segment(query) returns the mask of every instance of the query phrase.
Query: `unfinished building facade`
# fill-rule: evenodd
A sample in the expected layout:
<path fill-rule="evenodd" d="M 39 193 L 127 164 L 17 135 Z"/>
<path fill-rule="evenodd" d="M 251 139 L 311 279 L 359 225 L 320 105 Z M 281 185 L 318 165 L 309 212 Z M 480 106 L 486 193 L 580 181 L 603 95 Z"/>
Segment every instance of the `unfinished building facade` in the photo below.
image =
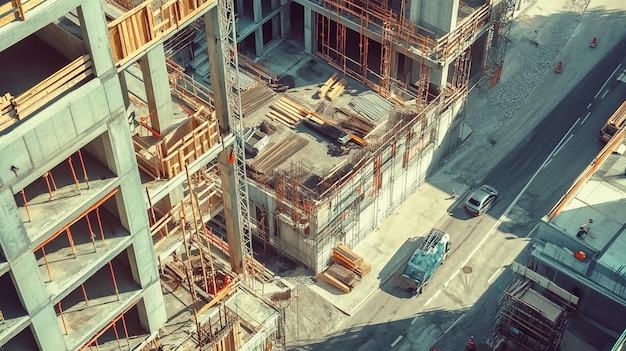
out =
<path fill-rule="evenodd" d="M 255 137 L 249 148 L 254 151 L 249 156 L 250 211 L 256 233 L 265 246 L 271 246 L 318 273 L 327 266 L 334 246 L 340 241 L 353 248 L 414 191 L 437 166 L 441 159 L 461 143 L 469 132 L 462 121 L 462 112 L 470 84 L 486 77 L 497 77 L 503 57 L 499 43 L 514 9 L 509 2 L 472 1 L 380 1 L 354 0 L 292 1 L 235 1 L 238 15 L 238 48 L 243 61 L 248 61 L 273 91 L 243 93 L 242 97 L 246 128 L 256 131 L 268 121 L 293 130 L 296 134 L 279 132 L 271 135 L 267 128 Z M 199 76 L 204 76 L 197 54 L 179 56 L 178 61 Z M 326 132 L 311 127 L 310 118 L 326 123 Z M 274 53 L 284 48 L 280 59 L 271 60 Z"/>
<path fill-rule="evenodd" d="M 240 162 L 234 160 L 238 93 L 234 88 L 238 74 L 233 60 L 234 16 L 232 1 L 132 2 L 103 3 L 99 0 L 17 1 L 0 4 L 0 149 L 0 284 L 3 291 L 0 301 L 0 349 L 5 350 L 83 350 L 90 349 L 151 350 L 158 349 L 255 350 L 282 343 L 280 303 L 291 296 L 287 287 L 261 266 L 247 261 L 239 218 L 242 211 L 235 205 L 240 198 L 235 177 Z M 205 42 L 216 82 L 210 90 L 196 82 L 167 57 L 168 50 L 177 50 L 172 40 L 199 22 L 213 38 Z M 204 224 L 219 211 L 229 219 L 229 243 L 217 237 Z M 254 278 L 264 281 L 252 288 Z"/>

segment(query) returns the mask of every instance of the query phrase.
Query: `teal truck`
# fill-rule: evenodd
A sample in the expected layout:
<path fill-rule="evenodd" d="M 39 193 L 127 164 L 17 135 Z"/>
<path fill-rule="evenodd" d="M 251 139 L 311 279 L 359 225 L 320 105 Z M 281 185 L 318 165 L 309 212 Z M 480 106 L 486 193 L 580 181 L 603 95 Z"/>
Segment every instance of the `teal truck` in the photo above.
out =
<path fill-rule="evenodd" d="M 451 246 L 449 235 L 443 231 L 433 228 L 417 250 L 412 255 L 405 266 L 400 280 L 400 287 L 415 295 L 421 294 L 425 286 L 431 278 L 439 266 L 442 265 L 447 256 Z"/>

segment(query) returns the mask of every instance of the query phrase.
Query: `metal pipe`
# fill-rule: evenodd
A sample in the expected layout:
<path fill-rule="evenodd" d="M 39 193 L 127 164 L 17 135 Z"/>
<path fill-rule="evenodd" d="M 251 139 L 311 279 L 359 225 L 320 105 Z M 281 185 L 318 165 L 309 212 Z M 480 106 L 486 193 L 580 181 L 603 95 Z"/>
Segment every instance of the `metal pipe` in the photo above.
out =
<path fill-rule="evenodd" d="M 30 221 L 31 223 L 31 218 L 30 213 L 29 211 L 27 202 L 24 190 L 22 188 L 21 192 L 23 200 L 23 201 L 27 215 L 29 223 Z"/>
<path fill-rule="evenodd" d="M 130 350 L 130 344 L 129 337 L 127 329 L 127 324 L 126 326 L 125 317 L 123 313 L 121 316 L 121 318 L 122 322 L 125 336 L 127 341 L 127 344 Z"/>
<path fill-rule="evenodd" d="M 50 282 L 52 281 L 50 268 L 47 259 L 44 247 L 42 246 L 41 248 L 45 265 L 46 267 Z"/>
<path fill-rule="evenodd" d="M 200 218 L 202 224 L 203 232 L 205 236 L 206 246 L 208 251 L 209 257 L 209 265 L 210 273 L 212 277 L 212 281 L 214 294 L 218 293 L 217 292 L 216 282 L 215 271 L 212 258 L 211 245 L 211 244 L 206 227 L 205 222 L 204 224 L 203 217 L 201 209 L 199 212 Z M 198 203 L 197 194 L 193 194 L 196 198 L 196 202 Z"/>
<path fill-rule="evenodd" d="M 94 252 L 97 252 L 97 249 L 95 239 L 95 235 L 93 231 L 91 223 L 89 218 L 89 214 L 86 214 L 85 216 L 87 223 L 89 231 L 90 238 L 92 242 L 94 250 Z"/>
<path fill-rule="evenodd" d="M 90 189 L 90 186 L 88 177 L 83 159 L 82 154 L 80 150 L 78 150 L 78 153 L 79 157 L 83 172 L 84 178 L 85 181 L 87 185 L 87 189 Z"/>
<path fill-rule="evenodd" d="M 195 233 L 198 237 L 200 232 L 198 226 L 198 220 L 197 220 L 195 207 L 199 210 L 200 212 L 199 203 L 192 188 L 191 180 L 189 174 L 188 166 L 186 164 L 185 166 L 186 175 L 189 188 L 190 199 L 191 207 L 192 212 L 194 221 Z M 203 275 L 204 285 L 204 289 L 208 294 L 208 282 L 206 272 L 206 267 L 203 256 L 202 248 L 199 245 L 199 252 L 202 271 Z M 196 206 L 194 204 L 194 196 L 196 201 Z M 193 237 L 190 237 L 190 243 L 193 239 Z"/>
<path fill-rule="evenodd" d="M 56 184 L 51 170 L 47 172 L 49 174 L 51 182 L 55 191 L 57 191 L 58 190 Z"/>
<path fill-rule="evenodd" d="M 87 296 L 85 286 L 84 288 L 84 283 L 82 284 L 81 285 L 82 290 L 85 300 L 87 306 L 89 305 L 89 301 Z"/>
<path fill-rule="evenodd" d="M 66 227 L 66 232 L 70 246 L 71 249 L 74 256 L 74 258 L 78 258 L 77 257 L 73 240 L 69 226 L 67 229 Z"/>
<path fill-rule="evenodd" d="M 105 239 L 104 235 L 103 228 L 100 215 L 99 214 L 99 208 L 96 208 L 96 212 L 97 218 L 98 223 L 101 236 L 102 243 L 105 244 Z"/>
<path fill-rule="evenodd" d="M 62 322 L 65 332 L 66 336 L 68 333 L 66 323 L 63 313 L 61 305 L 61 304 L 60 300 L 57 305 L 58 305 L 59 312 L 62 320 Z"/>
<path fill-rule="evenodd" d="M 116 324 L 114 321 L 112 326 L 116 339 L 118 346 L 118 347 L 121 351 L 121 344 L 119 339 L 119 335 L 116 328 Z"/>
<path fill-rule="evenodd" d="M 70 168 L 75 184 L 76 187 L 80 195 L 81 194 L 82 194 L 79 186 L 79 182 L 76 176 L 76 175 L 71 158 L 71 156 L 67 158 Z"/>
<path fill-rule="evenodd" d="M 115 291 L 118 300 L 119 302 L 120 298 L 118 288 L 116 281 L 114 272 L 113 267 L 111 262 L 108 263 L 110 270 L 112 279 Z"/>
<path fill-rule="evenodd" d="M 50 182 L 48 178 L 48 172 L 46 172 L 43 176 L 44 180 L 45 179 L 49 195 L 49 199 L 52 200 L 54 199 L 53 194 L 51 188 Z"/>

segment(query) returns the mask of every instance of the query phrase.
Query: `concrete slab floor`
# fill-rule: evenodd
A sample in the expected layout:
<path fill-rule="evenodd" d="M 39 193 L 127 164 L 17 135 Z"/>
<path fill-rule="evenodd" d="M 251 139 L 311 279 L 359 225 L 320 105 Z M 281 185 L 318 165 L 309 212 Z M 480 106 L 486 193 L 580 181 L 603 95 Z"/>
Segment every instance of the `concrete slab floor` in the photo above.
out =
<path fill-rule="evenodd" d="M 116 179 L 113 173 L 94 158 L 90 156 L 88 152 L 83 151 L 82 154 L 89 181 L 87 185 L 82 174 L 82 169 L 77 154 L 73 155 L 72 162 L 79 183 L 80 193 L 77 189 L 68 162 L 63 162 L 50 170 L 53 179 L 49 177 L 50 187 L 52 191 L 53 199 L 50 198 L 46 181 L 43 177 L 30 184 L 24 190 L 31 220 L 29 220 L 21 193 L 17 193 L 14 197 L 29 238 L 35 243 L 43 241 L 42 235 L 46 234 L 49 229 L 57 226 L 61 226 L 73 212 L 81 213 L 77 210 L 96 199 L 104 196 L 107 189 Z"/>

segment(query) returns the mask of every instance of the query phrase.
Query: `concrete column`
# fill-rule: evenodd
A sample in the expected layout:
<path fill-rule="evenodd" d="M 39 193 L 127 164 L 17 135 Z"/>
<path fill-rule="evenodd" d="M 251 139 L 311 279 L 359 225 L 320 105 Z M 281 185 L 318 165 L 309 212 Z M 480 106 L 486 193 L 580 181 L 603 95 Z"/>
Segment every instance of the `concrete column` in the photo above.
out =
<path fill-rule="evenodd" d="M 282 11 L 275 15 L 272 19 L 272 37 L 273 39 L 277 39 L 283 37 L 281 30 L 282 26 L 281 24 L 282 18 Z"/>
<path fill-rule="evenodd" d="M 393 78 L 398 79 L 398 53 L 396 50 L 392 50 L 391 59 L 390 76 Z"/>
<path fill-rule="evenodd" d="M 6 259 L 10 262 L 13 257 L 17 257 L 24 252 L 28 251 L 29 239 L 27 235 L 26 230 L 22 223 L 13 195 L 9 188 L 0 189 L 0 247 Z"/>
<path fill-rule="evenodd" d="M 53 351 L 66 349 L 65 343 L 62 334 L 54 309 L 49 303 L 49 298 L 40 273 L 34 254 L 28 251 L 9 261 L 14 284 L 18 295 L 24 308 L 31 317 L 31 326 L 36 339 L 41 349 Z"/>
<path fill-rule="evenodd" d="M 172 101 L 170 88 L 168 78 L 166 61 L 163 44 L 163 42 L 153 48 L 139 59 L 144 82 L 149 110 L 152 114 L 151 119 L 151 123 L 153 128 L 163 135 L 173 124 L 174 119 L 172 111 Z"/>
<path fill-rule="evenodd" d="M 261 0 L 253 0 L 253 19 L 255 23 L 259 23 L 263 18 L 262 9 L 262 4 Z"/>
<path fill-rule="evenodd" d="M 257 57 L 261 57 L 263 55 L 264 51 L 263 29 L 263 28 L 264 27 L 260 26 L 255 30 L 255 52 Z"/>
<path fill-rule="evenodd" d="M 230 125 L 230 121 L 228 117 L 228 102 L 226 92 L 228 88 L 225 83 L 225 68 L 223 62 L 222 42 L 227 40 L 223 39 L 219 29 L 219 19 L 217 7 L 213 7 L 205 16 L 205 25 L 208 48 L 208 54 L 209 58 L 211 83 L 214 99 L 215 114 L 218 119 L 222 134 L 226 134 L 231 130 Z"/>
<path fill-rule="evenodd" d="M 115 68 L 113 58 L 108 39 L 102 39 L 109 37 L 102 1 L 96 0 L 89 0 L 82 3 L 78 8 L 78 17 L 80 21 L 83 40 L 86 50 L 90 53 L 92 60 L 96 76 L 100 76 L 109 71 Z"/>
<path fill-rule="evenodd" d="M 139 301 L 137 305 L 140 322 L 143 327 L 151 333 L 157 332 L 159 328 L 162 327 L 167 320 L 166 312 L 163 301 L 163 296 L 160 283 L 158 281 L 143 290 L 143 298 Z"/>
<path fill-rule="evenodd" d="M 305 6 L 304 9 L 304 42 L 305 52 L 309 53 L 313 52 L 315 36 L 315 30 L 314 26 L 315 24 L 313 16 L 314 16 L 314 12 L 309 7 Z"/>
<path fill-rule="evenodd" d="M 446 87 L 447 83 L 448 74 L 450 66 L 450 64 L 444 64 L 443 66 L 439 66 L 431 71 L 430 78 L 430 82 L 438 87 L 439 87 L 440 91 L 444 89 Z"/>
<path fill-rule="evenodd" d="M 281 30 L 281 36 L 282 38 L 286 38 L 290 35 L 291 31 L 291 8 L 287 0 L 281 0 L 281 4 L 283 7 L 281 10 L 280 20 Z"/>
<path fill-rule="evenodd" d="M 224 215 L 226 223 L 227 239 L 229 247 L 231 269 L 235 272 L 239 274 L 243 273 L 242 233 L 240 233 L 238 224 L 240 220 L 237 208 L 237 203 L 235 177 L 235 172 L 234 163 L 227 162 L 230 148 L 221 152 L 218 159 L 218 165 L 222 182 L 224 209 Z"/>
<path fill-rule="evenodd" d="M 423 26 L 440 34 L 450 32 L 455 29 L 458 15 L 459 0 L 440 0 L 436 1 L 428 0 L 412 0 L 409 11 L 409 19 L 419 25 Z"/>
<path fill-rule="evenodd" d="M 222 55 L 222 46 L 225 42 L 219 30 L 218 14 L 216 8 L 212 8 L 205 16 L 205 24 L 207 35 L 209 58 L 211 69 L 211 80 L 214 96 L 215 111 L 221 127 L 223 128 L 222 133 L 226 134 L 232 130 L 226 91 L 231 88 L 226 86 L 225 79 L 226 69 L 223 64 Z M 230 147 L 222 152 L 221 152 L 218 158 L 218 166 L 220 170 L 222 181 L 222 188 L 224 196 L 224 214 L 226 221 L 227 240 L 230 248 L 230 261 L 232 270 L 238 273 L 243 273 L 242 237 L 237 224 L 239 220 L 238 215 L 236 197 L 235 174 L 234 164 L 228 162 L 228 155 L 231 149 Z"/>

